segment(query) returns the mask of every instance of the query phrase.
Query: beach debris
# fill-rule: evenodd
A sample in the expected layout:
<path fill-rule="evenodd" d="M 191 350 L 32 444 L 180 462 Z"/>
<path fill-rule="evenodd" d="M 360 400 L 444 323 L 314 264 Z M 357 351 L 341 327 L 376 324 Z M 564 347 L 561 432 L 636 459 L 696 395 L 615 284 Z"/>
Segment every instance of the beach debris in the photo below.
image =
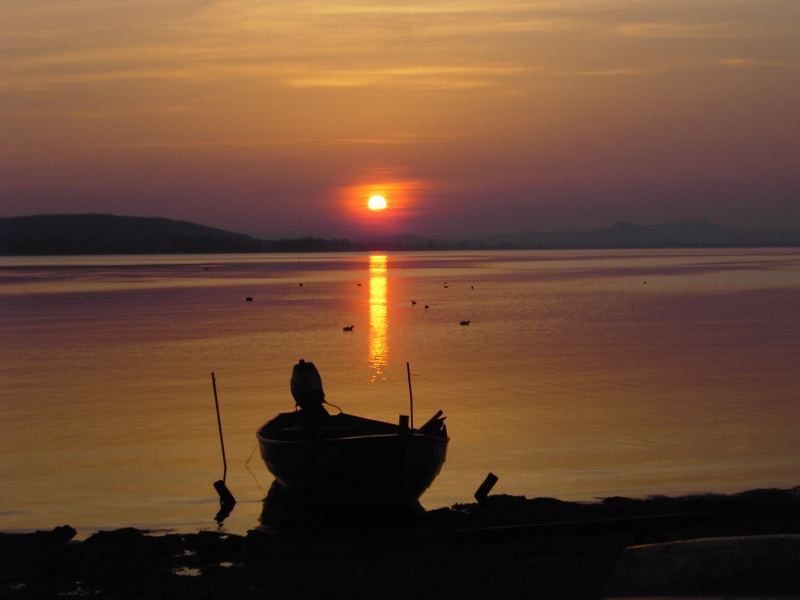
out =
<path fill-rule="evenodd" d="M 479 504 L 485 503 L 491 490 L 497 482 L 499 478 L 489 471 L 485 479 L 475 492 L 474 497 Z"/>
<path fill-rule="evenodd" d="M 800 550 L 800 534 L 773 534 L 681 540 L 627 547 L 620 557 L 605 585 L 603 597 L 647 596 L 652 597 L 791 597 L 797 594 L 797 557 Z"/>
<path fill-rule="evenodd" d="M 575 520 L 572 515 L 567 515 L 568 520 L 552 521 L 454 529 L 448 532 L 446 537 L 451 540 L 495 540 L 538 535 L 562 535 L 569 534 L 596 535 L 602 533 L 620 532 L 625 531 L 632 533 L 640 539 L 666 526 L 671 528 L 678 527 L 696 526 L 704 522 L 708 523 L 709 513 L 671 513 L 669 514 L 637 515 L 621 517 Z M 538 503 L 542 500 L 559 503 L 568 508 L 571 504 L 552 499 L 538 499 L 528 500 L 523 497 L 500 495 L 491 496 L 493 501 L 482 506 L 494 512 L 508 510 Z"/>
<path fill-rule="evenodd" d="M 351 325 L 343 327 L 342 330 L 345 332 L 352 332 L 354 328 L 354 326 L 352 323 Z"/>
<path fill-rule="evenodd" d="M 74 538 L 77 532 L 74 528 L 68 525 L 58 526 L 51 530 L 39 530 L 29 533 L 4 533 L 0 532 L 0 550 L 4 552 L 8 545 L 16 541 L 29 548 L 53 548 L 59 545 L 66 544 Z"/>
<path fill-rule="evenodd" d="M 466 326 L 470 325 L 471 321 L 469 320 L 463 320 L 458 323 L 462 326 Z"/>
<path fill-rule="evenodd" d="M 194 567 L 181 566 L 183 567 L 178 567 L 171 570 L 174 575 L 185 577 L 198 577 L 202 575 L 201 569 Z"/>

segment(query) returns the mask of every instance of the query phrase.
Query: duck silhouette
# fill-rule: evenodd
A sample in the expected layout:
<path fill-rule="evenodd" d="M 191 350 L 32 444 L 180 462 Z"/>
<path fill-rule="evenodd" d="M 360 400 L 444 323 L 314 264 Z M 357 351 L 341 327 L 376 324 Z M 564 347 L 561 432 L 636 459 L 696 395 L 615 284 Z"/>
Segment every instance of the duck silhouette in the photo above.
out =
<path fill-rule="evenodd" d="M 351 332 L 353 331 L 354 325 L 351 324 L 351 325 L 343 327 L 343 331 L 347 332 Z"/>
<path fill-rule="evenodd" d="M 471 321 L 469 320 L 461 320 L 459 324 L 463 326 L 467 326 L 470 325 Z"/>

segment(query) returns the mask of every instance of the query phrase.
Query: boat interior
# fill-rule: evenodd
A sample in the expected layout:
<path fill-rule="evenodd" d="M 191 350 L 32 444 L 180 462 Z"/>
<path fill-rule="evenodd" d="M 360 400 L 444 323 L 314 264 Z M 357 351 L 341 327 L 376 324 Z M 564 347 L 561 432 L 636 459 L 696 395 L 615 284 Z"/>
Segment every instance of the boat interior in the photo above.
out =
<path fill-rule="evenodd" d="M 364 418 L 344 413 L 333 415 L 306 414 L 306 411 L 300 410 L 292 412 L 280 414 L 268 422 L 259 430 L 259 434 L 266 439 L 289 441 L 307 440 L 325 438 L 336 438 L 369 435 L 377 435 L 398 434 L 400 430 L 399 425 Z"/>

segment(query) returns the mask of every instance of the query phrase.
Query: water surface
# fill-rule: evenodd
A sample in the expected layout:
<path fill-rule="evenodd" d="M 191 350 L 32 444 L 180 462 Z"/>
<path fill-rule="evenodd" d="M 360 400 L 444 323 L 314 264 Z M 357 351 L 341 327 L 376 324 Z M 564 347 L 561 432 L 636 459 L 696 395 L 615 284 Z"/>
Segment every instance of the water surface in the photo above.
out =
<path fill-rule="evenodd" d="M 444 470 L 422 501 L 429 508 L 467 500 L 489 470 L 501 476 L 495 492 L 578 499 L 608 496 L 738 490 L 752 487 L 796 485 L 800 464 L 800 404 L 797 366 L 800 362 L 800 250 L 755 250 L 565 251 L 431 253 L 0 258 L 0 408 L 2 412 L 0 530 L 43 528 L 68 523 L 84 531 L 124 526 L 194 529 L 212 526 L 218 498 L 210 484 L 222 474 L 209 372 L 217 374 L 229 462 L 228 484 L 240 502 L 226 526 L 236 532 L 256 526 L 262 497 L 271 480 L 255 449 L 255 429 L 274 414 L 294 408 L 288 385 L 292 364 L 301 357 L 314 361 L 322 373 L 328 399 L 352 413 L 393 421 L 409 411 L 405 361 L 412 363 L 417 424 L 441 408 L 447 413 L 451 442 Z"/>

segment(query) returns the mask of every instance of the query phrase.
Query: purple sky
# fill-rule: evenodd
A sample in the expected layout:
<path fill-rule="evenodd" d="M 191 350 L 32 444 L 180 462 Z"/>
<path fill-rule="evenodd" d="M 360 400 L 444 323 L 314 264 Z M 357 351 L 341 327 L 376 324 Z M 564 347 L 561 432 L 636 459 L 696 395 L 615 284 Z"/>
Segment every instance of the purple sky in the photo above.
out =
<path fill-rule="evenodd" d="M 800 4 L 795 0 L 544 0 L 535 2 L 419 0 L 341 4 L 322 0 L 282 3 L 260 0 L 43 0 L 0 3 L 0 216 L 61 212 L 96 212 L 176 218 L 269 237 L 305 235 L 356 236 L 411 232 L 446 237 L 520 231 L 603 227 L 620 220 L 648 223 L 703 217 L 725 225 L 763 228 L 800 227 Z M 368 213 L 365 200 L 373 193 L 385 194 L 390 207 L 382 213 Z"/>

